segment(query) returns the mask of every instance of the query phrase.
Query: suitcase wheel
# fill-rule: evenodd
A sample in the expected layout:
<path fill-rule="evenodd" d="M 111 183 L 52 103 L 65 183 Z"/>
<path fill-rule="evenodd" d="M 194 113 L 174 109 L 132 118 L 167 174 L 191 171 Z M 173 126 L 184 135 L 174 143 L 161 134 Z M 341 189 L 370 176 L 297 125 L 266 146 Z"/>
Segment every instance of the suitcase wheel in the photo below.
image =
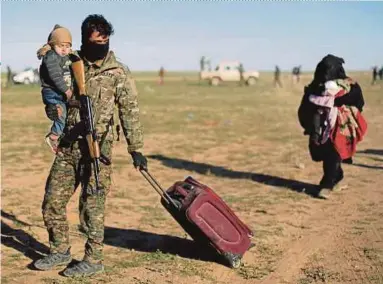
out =
<path fill-rule="evenodd" d="M 240 267 L 241 265 L 241 259 L 237 259 L 233 260 L 230 264 L 232 268 L 236 269 Z"/>
<path fill-rule="evenodd" d="M 237 269 L 238 268 L 241 266 L 241 257 L 240 255 L 236 255 L 232 253 L 225 253 L 224 255 L 225 259 L 229 262 L 231 268 Z"/>

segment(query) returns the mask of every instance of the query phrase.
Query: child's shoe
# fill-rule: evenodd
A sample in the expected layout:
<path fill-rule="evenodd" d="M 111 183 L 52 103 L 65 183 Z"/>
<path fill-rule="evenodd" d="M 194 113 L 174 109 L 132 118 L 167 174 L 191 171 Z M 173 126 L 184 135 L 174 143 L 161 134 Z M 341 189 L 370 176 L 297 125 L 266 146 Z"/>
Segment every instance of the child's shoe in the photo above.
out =
<path fill-rule="evenodd" d="M 52 139 L 51 135 L 49 133 L 45 138 L 45 140 L 47 144 L 51 149 L 52 152 L 55 153 L 57 152 L 58 144 L 58 139 Z"/>
<path fill-rule="evenodd" d="M 51 149 L 51 151 L 55 154 L 59 156 L 62 156 L 62 153 L 60 148 L 59 147 L 59 140 L 57 136 L 57 139 L 52 139 L 52 135 L 50 134 L 48 134 L 45 139 L 46 142 Z"/>

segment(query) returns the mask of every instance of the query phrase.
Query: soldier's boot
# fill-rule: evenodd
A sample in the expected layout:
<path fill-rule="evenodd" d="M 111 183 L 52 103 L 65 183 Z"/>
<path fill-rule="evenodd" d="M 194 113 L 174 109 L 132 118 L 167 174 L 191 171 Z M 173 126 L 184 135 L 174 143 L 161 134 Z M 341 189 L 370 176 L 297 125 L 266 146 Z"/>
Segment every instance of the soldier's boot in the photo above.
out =
<path fill-rule="evenodd" d="M 52 253 L 38 260 L 34 263 L 34 267 L 37 269 L 42 270 L 50 270 L 56 267 L 65 265 L 69 264 L 72 260 L 72 258 L 70 253 L 70 249 L 65 253 Z"/>
<path fill-rule="evenodd" d="M 83 260 L 82 261 L 78 263 L 71 267 L 66 268 L 63 272 L 63 275 L 67 277 L 86 277 L 103 272 L 104 270 L 104 265 L 100 263 L 91 263 L 87 261 Z"/>

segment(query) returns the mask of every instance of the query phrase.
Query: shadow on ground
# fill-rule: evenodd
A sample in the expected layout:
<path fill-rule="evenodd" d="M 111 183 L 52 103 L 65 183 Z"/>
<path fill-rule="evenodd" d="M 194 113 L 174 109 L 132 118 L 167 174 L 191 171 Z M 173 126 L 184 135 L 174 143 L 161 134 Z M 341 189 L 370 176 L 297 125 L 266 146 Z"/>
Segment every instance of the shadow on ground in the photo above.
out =
<path fill-rule="evenodd" d="M 248 179 L 260 183 L 272 186 L 283 188 L 287 188 L 296 192 L 302 192 L 312 197 L 317 197 L 318 195 L 319 188 L 317 185 L 299 181 L 265 174 L 246 172 L 231 170 L 225 168 L 220 166 L 216 166 L 204 163 L 199 163 L 177 158 L 172 158 L 161 155 L 149 155 L 148 158 L 157 160 L 161 161 L 163 165 L 173 168 L 196 172 L 200 174 L 212 174 L 216 176 L 221 177 L 235 179 Z"/>
<path fill-rule="evenodd" d="M 357 151 L 358 154 L 362 154 L 377 155 L 383 156 L 383 150 L 375 149 L 365 149 L 367 150 Z M 356 166 L 370 169 L 383 170 L 383 166 L 370 165 L 364 164 L 357 164 L 353 163 L 353 166 Z M 369 156 L 369 158 L 377 162 L 383 162 L 383 160 L 375 157 L 373 156 Z"/>
<path fill-rule="evenodd" d="M 1 219 L 1 243 L 6 246 L 18 251 L 33 261 L 27 267 L 34 270 L 32 263 L 36 260 L 42 257 L 49 252 L 49 248 L 45 245 L 40 242 L 31 235 L 24 230 L 17 228 L 11 226 L 7 224 Z M 20 226 L 26 226 L 30 227 L 32 225 L 19 220 L 13 215 L 8 213 L 1 210 L 1 214 L 2 218 L 7 219 L 11 221 Z"/>
<path fill-rule="evenodd" d="M 201 245 L 189 239 L 131 229 L 124 229 L 105 226 L 105 230 L 104 243 L 111 246 L 129 249 L 133 249 L 137 251 L 146 252 L 154 252 L 158 251 L 186 258 L 219 263 L 225 265 L 224 261 L 211 249 L 205 245 Z M 1 214 L 2 218 L 7 219 L 15 223 L 14 227 L 1 220 L 1 243 L 8 247 L 13 248 L 32 260 L 32 261 L 27 267 L 34 271 L 33 262 L 49 253 L 49 248 L 37 240 L 23 229 L 13 228 L 19 226 L 28 227 L 33 227 L 34 225 L 22 221 L 13 215 L 1 210 Z M 72 265 L 79 261 L 73 260 Z"/>
<path fill-rule="evenodd" d="M 364 164 L 354 164 L 356 163 L 352 164 L 354 166 L 366 168 L 371 169 L 379 170 L 383 170 L 383 166 L 368 165 Z"/>
<path fill-rule="evenodd" d="M 381 155 L 383 155 L 383 150 L 375 149 L 365 149 L 367 150 L 357 151 L 357 153 L 366 154 Z"/>
<path fill-rule="evenodd" d="M 111 246 L 130 249 L 143 252 L 155 252 L 158 250 L 162 252 L 190 259 L 195 259 L 205 261 L 211 261 L 224 264 L 217 254 L 206 246 L 189 239 L 166 235 L 164 235 L 132 229 L 125 229 L 110 227 L 105 227 L 104 243 Z"/>

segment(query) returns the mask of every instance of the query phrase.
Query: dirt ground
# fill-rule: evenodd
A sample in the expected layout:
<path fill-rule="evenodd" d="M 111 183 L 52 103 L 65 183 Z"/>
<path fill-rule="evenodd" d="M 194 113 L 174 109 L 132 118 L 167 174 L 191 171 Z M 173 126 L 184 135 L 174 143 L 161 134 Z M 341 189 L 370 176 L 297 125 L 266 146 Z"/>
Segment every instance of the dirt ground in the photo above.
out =
<path fill-rule="evenodd" d="M 192 241 L 160 205 L 158 195 L 132 166 L 124 141 L 114 144 L 113 187 L 108 197 L 105 226 L 105 273 L 86 279 L 68 279 L 60 275 L 61 269 L 44 272 L 33 270 L 31 263 L 48 252 L 48 238 L 42 218 L 41 207 L 45 183 L 53 158 L 42 140 L 50 124 L 44 114 L 38 87 L 17 86 L 2 90 L 1 122 L 1 166 L 2 170 L 1 215 L 1 283 L 133 283 L 137 284 L 194 283 L 308 284 L 313 283 L 383 283 L 383 195 L 382 189 L 383 157 L 383 83 L 371 87 L 369 74 L 355 73 L 353 77 L 359 81 L 363 89 L 366 102 L 364 114 L 368 122 L 368 134 L 358 146 L 353 165 L 344 165 L 346 190 L 333 194 L 329 200 L 316 199 L 310 194 L 321 177 L 321 164 L 312 162 L 307 151 L 307 140 L 297 121 L 296 111 L 300 101 L 304 84 L 310 80 L 310 75 L 305 75 L 301 83 L 294 85 L 286 74 L 283 88 L 273 88 L 271 74 L 265 74 L 255 87 L 243 87 L 232 84 L 213 88 L 204 84 L 199 85 L 194 76 L 173 76 L 162 86 L 156 85 L 156 78 L 145 75 L 137 78 L 145 140 L 144 154 L 148 156 L 150 170 L 165 187 L 190 175 L 213 188 L 254 231 L 254 247 L 244 255 L 242 267 L 234 270 L 220 264 L 217 258 Z M 79 223 L 77 209 L 80 188 L 67 206 L 72 254 L 76 260 L 81 260 L 86 238 L 76 229 Z"/>

